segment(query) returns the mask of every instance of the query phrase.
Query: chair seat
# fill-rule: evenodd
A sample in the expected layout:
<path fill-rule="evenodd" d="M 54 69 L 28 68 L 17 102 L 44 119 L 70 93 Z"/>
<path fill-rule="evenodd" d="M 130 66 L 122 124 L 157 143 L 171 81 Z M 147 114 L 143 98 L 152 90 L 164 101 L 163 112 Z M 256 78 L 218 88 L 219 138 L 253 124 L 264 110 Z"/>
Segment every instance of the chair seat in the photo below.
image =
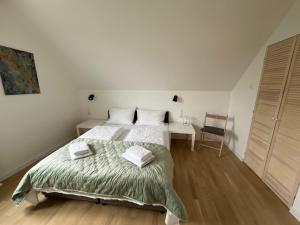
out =
<path fill-rule="evenodd" d="M 213 134 L 221 136 L 224 136 L 225 132 L 224 129 L 216 127 L 210 126 L 203 126 L 205 127 L 201 128 L 201 131 L 204 132 Z"/>

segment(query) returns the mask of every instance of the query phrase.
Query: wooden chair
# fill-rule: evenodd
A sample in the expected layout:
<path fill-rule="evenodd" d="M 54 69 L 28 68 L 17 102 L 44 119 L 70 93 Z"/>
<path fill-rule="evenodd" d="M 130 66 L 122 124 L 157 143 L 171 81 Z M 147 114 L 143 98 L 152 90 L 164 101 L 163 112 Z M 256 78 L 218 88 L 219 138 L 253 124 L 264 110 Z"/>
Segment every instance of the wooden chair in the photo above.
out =
<path fill-rule="evenodd" d="M 200 145 L 218 150 L 219 150 L 219 157 L 221 157 L 221 155 L 224 143 L 224 138 L 225 138 L 228 115 L 225 116 L 221 115 L 210 114 L 206 113 L 204 122 L 204 126 L 205 127 L 201 128 L 201 141 L 203 142 L 205 137 L 205 133 L 212 134 L 221 137 L 221 140 L 220 147 L 218 148 L 208 145 L 206 145 L 202 143 L 199 144 L 198 148 L 198 150 Z M 216 121 L 223 121 L 225 127 L 221 128 L 213 126 L 208 126 L 207 123 L 207 118 L 212 119 Z"/>

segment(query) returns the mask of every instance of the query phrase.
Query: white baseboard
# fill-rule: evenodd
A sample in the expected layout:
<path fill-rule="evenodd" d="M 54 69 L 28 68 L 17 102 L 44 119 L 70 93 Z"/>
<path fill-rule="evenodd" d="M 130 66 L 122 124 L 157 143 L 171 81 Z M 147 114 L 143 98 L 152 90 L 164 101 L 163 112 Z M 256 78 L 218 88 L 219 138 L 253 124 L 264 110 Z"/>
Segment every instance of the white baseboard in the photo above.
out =
<path fill-rule="evenodd" d="M 234 154 L 240 161 L 244 161 L 244 155 L 242 155 L 237 151 L 233 151 L 235 150 L 231 149 L 230 145 L 227 143 L 226 143 L 229 149 L 233 154 L 234 152 Z"/>
<path fill-rule="evenodd" d="M 14 175 L 19 172 L 25 168 L 38 161 L 55 151 L 59 148 L 67 143 L 71 140 L 75 138 L 75 136 L 71 136 L 73 137 L 68 138 L 65 140 L 57 144 L 49 149 L 45 152 L 43 152 L 32 159 L 25 162 L 14 169 L 7 172 L 0 176 L 0 182 L 1 182 L 10 177 Z"/>
<path fill-rule="evenodd" d="M 300 209 L 298 209 L 294 207 L 293 206 L 290 210 L 290 212 L 299 222 L 300 220 Z"/>
<path fill-rule="evenodd" d="M 241 161 L 245 160 L 244 159 L 244 156 L 243 156 L 238 152 L 231 150 L 235 155 L 236 157 L 237 155 L 237 158 Z"/>

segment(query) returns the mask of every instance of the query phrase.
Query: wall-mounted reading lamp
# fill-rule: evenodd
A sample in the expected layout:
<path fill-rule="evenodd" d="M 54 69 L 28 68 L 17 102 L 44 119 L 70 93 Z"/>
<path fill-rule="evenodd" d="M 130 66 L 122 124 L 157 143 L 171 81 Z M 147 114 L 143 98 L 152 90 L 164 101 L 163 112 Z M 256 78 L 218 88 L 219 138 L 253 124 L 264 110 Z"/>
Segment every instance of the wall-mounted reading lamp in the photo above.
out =
<path fill-rule="evenodd" d="M 94 94 L 90 94 L 88 97 L 89 102 L 90 101 L 93 101 L 95 97 L 95 95 Z"/>
<path fill-rule="evenodd" d="M 178 102 L 178 97 L 179 96 L 175 95 L 174 94 L 173 99 L 172 101 L 177 102 Z"/>

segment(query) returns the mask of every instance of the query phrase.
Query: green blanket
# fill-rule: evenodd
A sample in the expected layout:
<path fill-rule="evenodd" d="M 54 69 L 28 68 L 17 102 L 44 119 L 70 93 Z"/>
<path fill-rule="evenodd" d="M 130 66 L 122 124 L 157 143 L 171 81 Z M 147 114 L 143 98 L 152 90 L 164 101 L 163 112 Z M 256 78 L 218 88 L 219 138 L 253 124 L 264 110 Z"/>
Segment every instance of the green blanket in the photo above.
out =
<path fill-rule="evenodd" d="M 146 204 L 155 204 L 162 205 L 180 219 L 185 220 L 187 216 L 184 206 L 174 190 L 172 185 L 173 173 L 173 161 L 170 153 L 164 146 L 156 144 L 118 141 L 105 141 L 90 139 L 85 139 L 94 153 L 92 156 L 76 160 L 71 160 L 68 149 L 69 144 L 61 148 L 41 161 L 29 170 L 24 176 L 13 194 L 12 198 L 18 205 L 32 189 L 53 189 L 65 192 L 84 194 L 90 194 L 95 196 L 104 197 L 124 198 Z M 135 144 L 141 145 L 152 151 L 155 156 L 155 160 L 143 168 L 140 168 L 122 158 L 121 155 L 126 149 Z M 72 143 L 83 140 L 77 139 L 70 142 Z"/>

